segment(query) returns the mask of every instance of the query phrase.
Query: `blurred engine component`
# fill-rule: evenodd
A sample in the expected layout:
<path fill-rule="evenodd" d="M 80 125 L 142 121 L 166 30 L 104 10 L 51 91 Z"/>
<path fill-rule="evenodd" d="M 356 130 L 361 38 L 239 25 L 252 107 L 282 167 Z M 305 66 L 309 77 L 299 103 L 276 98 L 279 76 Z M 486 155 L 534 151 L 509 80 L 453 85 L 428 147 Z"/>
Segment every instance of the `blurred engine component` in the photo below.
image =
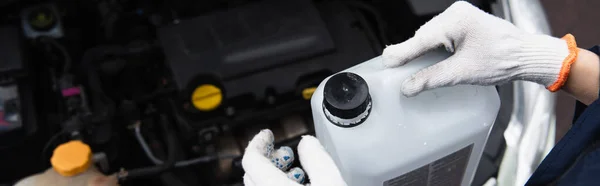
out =
<path fill-rule="evenodd" d="M 22 10 L 21 17 L 22 26 L 26 37 L 31 38 L 36 38 L 41 36 L 45 36 L 55 38 L 59 38 L 63 36 L 62 22 L 60 18 L 60 15 L 55 5 L 51 4 L 43 4 L 35 6 Z"/>
<path fill-rule="evenodd" d="M 0 87 L 0 124 L 1 128 L 0 130 L 5 131 L 12 130 L 18 128 L 22 126 L 21 115 L 19 107 L 19 100 L 17 87 L 14 85 L 10 85 L 12 86 Z"/>
<path fill-rule="evenodd" d="M 302 90 L 312 87 L 326 76 L 342 69 L 359 61 L 376 55 L 378 50 L 372 46 L 381 46 L 377 38 L 372 38 L 373 33 L 344 3 L 324 2 L 317 6 L 308 0 L 266 0 L 221 12 L 185 20 L 158 29 L 158 36 L 162 45 L 175 83 L 186 111 L 191 114 L 192 119 L 198 119 L 200 114 L 213 111 L 222 115 L 233 115 L 239 110 L 238 105 L 252 105 L 256 106 L 255 102 L 273 104 L 280 95 L 291 93 L 300 98 Z M 204 120 L 207 115 L 201 115 Z"/>
<path fill-rule="evenodd" d="M 0 56 L 1 60 L 0 65 L 0 147 L 5 147 L 15 145 L 21 143 L 26 137 L 31 135 L 38 129 L 35 121 L 34 110 L 35 106 L 32 101 L 32 96 L 30 81 L 27 76 L 28 74 L 25 67 L 25 62 L 26 56 L 23 55 L 22 49 L 22 42 L 19 36 L 19 30 L 15 27 L 0 27 Z"/>

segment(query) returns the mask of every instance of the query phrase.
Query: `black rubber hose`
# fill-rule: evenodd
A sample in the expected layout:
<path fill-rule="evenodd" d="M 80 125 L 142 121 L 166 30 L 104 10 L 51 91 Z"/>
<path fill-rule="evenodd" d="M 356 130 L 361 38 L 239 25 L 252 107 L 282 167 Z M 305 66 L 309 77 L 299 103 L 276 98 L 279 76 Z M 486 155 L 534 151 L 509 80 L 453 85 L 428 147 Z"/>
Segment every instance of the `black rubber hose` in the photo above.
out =
<path fill-rule="evenodd" d="M 110 140 L 110 135 L 108 135 L 104 132 L 110 131 L 112 126 L 109 121 L 114 117 L 116 110 L 116 103 L 107 96 L 103 90 L 101 81 L 96 66 L 94 65 L 97 61 L 102 60 L 108 55 L 118 56 L 127 53 L 127 48 L 116 46 L 102 46 L 87 50 L 83 55 L 81 63 L 83 70 L 86 74 L 88 84 L 87 87 L 90 92 L 89 96 L 91 104 L 92 112 L 91 123 L 95 124 L 97 128 L 92 135 L 92 138 L 95 143 L 104 143 Z"/>
<path fill-rule="evenodd" d="M 160 117 L 161 123 L 161 125 L 163 128 L 167 137 L 166 136 L 167 150 L 167 155 L 168 155 L 167 159 L 164 163 L 164 164 L 166 168 L 170 168 L 174 166 L 175 162 L 176 155 L 176 151 L 177 141 L 175 133 L 169 128 L 168 119 L 163 113 Z"/>
<path fill-rule="evenodd" d="M 141 177 L 154 175 L 159 174 L 165 171 L 174 167 L 176 154 L 176 137 L 174 133 L 169 129 L 168 124 L 168 119 L 164 114 L 160 114 L 160 124 L 162 129 L 165 133 L 165 138 L 167 149 L 167 158 L 163 164 L 155 166 L 130 170 L 129 170 L 125 176 L 120 178 L 121 180 Z"/>
<path fill-rule="evenodd" d="M 71 68 L 72 64 L 71 57 L 67 49 L 61 44 L 52 38 L 48 37 L 43 37 L 42 36 L 41 41 L 48 43 L 52 45 L 62 53 L 64 59 L 63 70 L 62 72 L 64 73 L 68 73 L 68 72 Z"/>
<path fill-rule="evenodd" d="M 102 89 L 99 75 L 94 67 L 94 63 L 96 60 L 100 60 L 104 57 L 109 55 L 112 56 L 120 56 L 129 54 L 133 54 L 143 52 L 154 47 L 156 44 L 149 44 L 144 46 L 135 48 L 131 47 L 115 46 L 101 46 L 90 49 L 85 52 L 83 56 L 82 62 L 82 66 L 87 74 L 89 87 L 92 92 L 96 95 L 100 95 L 102 100 L 95 100 L 98 101 L 106 101 L 112 104 L 112 101 L 106 95 Z"/>
<path fill-rule="evenodd" d="M 47 141 L 42 150 L 41 157 L 41 159 L 43 163 L 43 165 L 47 165 L 47 162 L 49 162 L 50 158 L 48 158 L 47 153 L 48 155 L 48 151 L 51 147 L 56 145 L 56 141 L 63 136 L 68 133 L 64 130 L 62 130 L 55 134 Z"/>
<path fill-rule="evenodd" d="M 127 49 L 123 47 L 117 46 L 103 46 L 94 48 L 88 50 L 84 53 L 82 61 L 82 66 L 87 73 L 88 81 L 89 86 L 91 91 L 102 96 L 103 97 L 107 98 L 101 86 L 101 82 L 97 73 L 96 68 L 94 68 L 94 61 L 106 56 L 111 55 L 115 56 L 122 55 L 127 53 Z"/>
<path fill-rule="evenodd" d="M 173 99 L 168 99 L 169 106 L 171 109 L 171 113 L 175 119 L 176 123 L 178 126 L 180 130 L 180 134 L 185 138 L 188 139 L 192 137 L 193 129 L 187 119 L 182 116 L 177 108 L 177 105 Z"/>
<path fill-rule="evenodd" d="M 88 87 L 91 92 L 90 96 L 92 99 L 92 104 L 95 109 L 93 109 L 96 113 L 100 110 L 102 117 L 106 118 L 110 118 L 114 113 L 114 108 L 115 104 L 105 93 L 102 88 L 102 83 L 94 65 L 95 60 L 99 60 L 108 55 L 122 55 L 127 53 L 127 49 L 123 47 L 117 46 L 102 46 L 87 50 L 84 54 L 82 60 L 81 64 L 85 72 L 88 79 Z"/>

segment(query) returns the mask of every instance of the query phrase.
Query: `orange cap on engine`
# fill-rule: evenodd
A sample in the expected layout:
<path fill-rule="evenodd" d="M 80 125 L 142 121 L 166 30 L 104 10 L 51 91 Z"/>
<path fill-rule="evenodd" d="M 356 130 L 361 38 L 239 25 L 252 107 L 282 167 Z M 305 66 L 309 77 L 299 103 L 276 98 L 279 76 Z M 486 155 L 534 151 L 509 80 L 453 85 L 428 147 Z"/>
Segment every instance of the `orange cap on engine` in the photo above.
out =
<path fill-rule="evenodd" d="M 74 140 L 60 145 L 55 149 L 51 158 L 51 163 L 55 171 L 64 176 L 73 176 L 86 171 L 91 164 L 92 152 L 90 147 L 86 144 L 78 140 Z"/>

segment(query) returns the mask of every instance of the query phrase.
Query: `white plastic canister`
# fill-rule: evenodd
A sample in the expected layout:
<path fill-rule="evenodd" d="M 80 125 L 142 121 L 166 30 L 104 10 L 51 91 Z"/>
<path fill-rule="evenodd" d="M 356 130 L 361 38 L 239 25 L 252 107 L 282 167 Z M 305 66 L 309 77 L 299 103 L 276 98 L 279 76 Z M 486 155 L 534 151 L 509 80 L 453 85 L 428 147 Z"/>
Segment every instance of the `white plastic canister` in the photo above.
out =
<path fill-rule="evenodd" d="M 369 60 L 325 79 L 316 90 L 311 100 L 316 135 L 335 161 L 349 186 L 367 186 L 442 185 L 446 186 L 459 185 L 470 185 L 490 131 L 497 115 L 500 105 L 498 94 L 493 86 L 488 87 L 467 85 L 439 88 L 423 92 L 417 96 L 408 98 L 402 95 L 400 91 L 403 80 L 419 70 L 443 60 L 450 55 L 444 51 L 438 50 L 429 53 L 401 67 L 388 69 L 384 68 L 380 57 Z"/>

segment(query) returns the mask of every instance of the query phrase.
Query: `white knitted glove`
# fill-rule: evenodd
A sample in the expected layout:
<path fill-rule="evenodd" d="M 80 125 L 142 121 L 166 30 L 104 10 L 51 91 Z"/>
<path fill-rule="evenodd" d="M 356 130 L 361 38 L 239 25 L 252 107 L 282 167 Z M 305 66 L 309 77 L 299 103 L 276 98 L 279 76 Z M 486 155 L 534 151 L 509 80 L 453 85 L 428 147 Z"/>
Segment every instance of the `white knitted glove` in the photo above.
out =
<path fill-rule="evenodd" d="M 245 186 L 301 186 L 305 179 L 304 171 L 299 168 L 293 168 L 289 171 L 284 173 L 290 167 L 294 160 L 294 154 L 290 147 L 282 147 L 273 153 L 273 144 L 274 138 L 271 130 L 265 129 L 255 136 L 249 143 L 242 160 L 242 165 L 245 171 L 244 182 Z M 315 186 L 346 186 L 337 167 L 331 158 L 317 139 L 311 136 L 303 136 L 298 146 L 298 150 L 300 161 L 303 167 L 307 172 L 312 185 Z"/>
<path fill-rule="evenodd" d="M 457 1 L 446 10 L 429 21 L 418 29 L 413 37 L 400 44 L 389 46 L 385 49 L 382 56 L 386 67 L 397 67 L 406 63 L 430 50 L 443 46 L 454 55 L 445 60 L 418 72 L 404 81 L 401 92 L 407 96 L 413 96 L 425 90 L 440 87 L 462 84 L 485 85 L 495 85 L 514 80 L 523 80 L 535 82 L 545 86 L 552 91 L 558 91 L 568 76 L 569 67 L 576 57 L 577 49 L 573 36 L 569 35 L 565 36 L 564 40 L 544 35 L 529 34 L 519 29 L 509 22 L 491 15 L 464 1 Z"/>

